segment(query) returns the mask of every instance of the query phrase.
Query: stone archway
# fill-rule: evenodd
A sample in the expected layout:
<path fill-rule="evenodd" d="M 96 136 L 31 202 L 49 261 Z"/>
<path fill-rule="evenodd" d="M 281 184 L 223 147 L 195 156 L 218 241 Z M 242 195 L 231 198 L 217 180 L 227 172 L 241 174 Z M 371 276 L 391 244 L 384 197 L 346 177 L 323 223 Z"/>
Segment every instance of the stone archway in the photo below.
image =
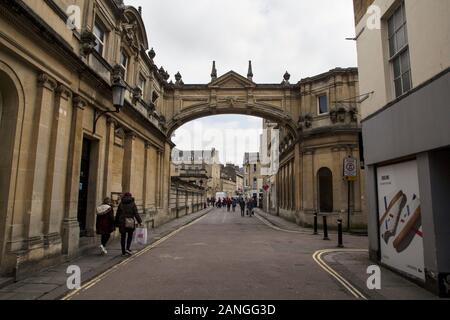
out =
<path fill-rule="evenodd" d="M 0 148 L 2 156 L 0 158 L 0 194 L 0 272 L 5 271 L 5 257 L 7 249 L 7 244 L 10 239 L 11 231 L 9 228 L 13 223 L 12 210 L 13 207 L 10 202 L 12 198 L 11 194 L 15 189 L 15 180 L 18 164 L 18 152 L 17 152 L 20 139 L 16 139 L 21 129 L 18 125 L 18 119 L 23 115 L 24 101 L 24 97 L 22 87 L 18 78 L 12 69 L 0 60 L 0 135 L 2 138 L 0 141 Z"/>
<path fill-rule="evenodd" d="M 190 121 L 209 116 L 229 114 L 245 115 L 258 117 L 272 121 L 287 129 L 295 140 L 298 136 L 298 127 L 299 109 L 294 107 L 298 102 L 299 97 L 292 92 L 293 86 L 287 82 L 283 84 L 257 84 L 250 79 L 244 77 L 233 71 L 230 71 L 222 76 L 214 79 L 208 84 L 196 85 L 182 83 L 181 78 L 175 85 L 171 101 L 167 106 L 169 110 L 165 116 L 167 132 L 169 137 L 180 127 Z"/>
<path fill-rule="evenodd" d="M 286 128 L 290 133 L 290 135 L 296 139 L 298 134 L 297 125 L 289 115 L 277 110 L 270 106 L 258 104 L 253 105 L 249 105 L 242 103 L 237 104 L 232 102 L 228 103 L 224 102 L 221 106 L 213 106 L 209 104 L 203 104 L 187 108 L 173 117 L 173 118 L 167 125 L 168 135 L 169 137 L 179 128 L 183 125 L 191 121 L 210 116 L 232 114 L 258 117 L 262 119 L 266 119 L 277 123 L 281 126 Z"/>

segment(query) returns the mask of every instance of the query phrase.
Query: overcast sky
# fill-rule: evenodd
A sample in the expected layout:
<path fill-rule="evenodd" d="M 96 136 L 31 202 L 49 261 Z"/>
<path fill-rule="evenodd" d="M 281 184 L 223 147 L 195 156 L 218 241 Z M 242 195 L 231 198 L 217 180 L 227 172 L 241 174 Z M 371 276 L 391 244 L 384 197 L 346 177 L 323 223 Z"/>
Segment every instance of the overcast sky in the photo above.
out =
<path fill-rule="evenodd" d="M 147 31 L 150 45 L 156 52 L 155 62 L 159 66 L 163 66 L 173 76 L 178 71 L 182 74 L 184 83 L 209 83 L 212 61 L 216 61 L 219 76 L 231 70 L 246 76 L 249 59 L 253 64 L 254 81 L 258 83 L 281 83 L 283 74 L 287 71 L 291 74 L 291 83 L 329 70 L 336 67 L 353 67 L 357 65 L 355 43 L 344 39 L 355 35 L 352 0 L 187 0 L 125 0 L 125 4 L 143 8 L 143 16 Z M 213 124 L 241 129 L 261 129 L 261 121 L 248 120 L 244 117 L 224 116 L 222 121 L 209 118 L 196 121 L 207 127 Z M 226 161 L 241 163 L 243 155 L 228 152 Z M 173 140 L 179 149 L 185 149 L 190 145 L 177 141 L 179 134 Z M 186 126 L 192 128 L 194 121 Z M 254 146 L 252 151 L 257 151 L 258 147 Z"/>

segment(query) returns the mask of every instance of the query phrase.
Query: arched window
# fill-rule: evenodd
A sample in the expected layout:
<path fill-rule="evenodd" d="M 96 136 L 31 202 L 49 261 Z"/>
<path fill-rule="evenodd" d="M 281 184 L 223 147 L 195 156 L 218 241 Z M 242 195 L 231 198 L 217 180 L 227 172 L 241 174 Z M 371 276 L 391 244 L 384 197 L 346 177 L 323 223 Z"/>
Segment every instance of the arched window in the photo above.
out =
<path fill-rule="evenodd" d="M 328 168 L 321 168 L 318 172 L 318 194 L 319 200 L 318 198 L 320 212 L 327 213 L 333 212 L 333 178 L 332 171 Z"/>

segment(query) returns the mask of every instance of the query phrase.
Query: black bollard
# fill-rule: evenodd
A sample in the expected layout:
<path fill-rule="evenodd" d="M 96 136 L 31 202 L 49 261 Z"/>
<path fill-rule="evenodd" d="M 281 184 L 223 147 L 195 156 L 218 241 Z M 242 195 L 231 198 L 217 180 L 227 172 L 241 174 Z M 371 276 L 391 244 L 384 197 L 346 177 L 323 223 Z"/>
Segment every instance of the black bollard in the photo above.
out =
<path fill-rule="evenodd" d="M 327 218 L 324 214 L 323 219 L 323 224 L 324 236 L 323 240 L 330 240 L 328 236 Z"/>
<path fill-rule="evenodd" d="M 343 242 L 343 234 L 342 219 L 338 219 L 338 246 L 339 248 L 343 248 L 344 247 Z"/>
<path fill-rule="evenodd" d="M 318 235 L 318 216 L 317 211 L 314 215 L 314 235 Z"/>

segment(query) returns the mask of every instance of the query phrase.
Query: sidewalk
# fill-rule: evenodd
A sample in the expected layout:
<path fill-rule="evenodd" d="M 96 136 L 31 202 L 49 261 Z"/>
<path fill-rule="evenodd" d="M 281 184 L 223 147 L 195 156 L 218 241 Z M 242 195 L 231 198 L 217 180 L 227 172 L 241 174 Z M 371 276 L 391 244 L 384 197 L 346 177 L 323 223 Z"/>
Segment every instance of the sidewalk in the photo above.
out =
<path fill-rule="evenodd" d="M 0 300 L 53 300 L 58 299 L 65 295 L 68 290 L 66 285 L 67 277 L 66 271 L 69 265 L 76 265 L 80 267 L 82 272 L 81 278 L 83 283 L 88 281 L 124 260 L 121 254 L 120 243 L 120 239 L 116 239 L 108 244 L 108 255 L 102 257 L 99 253 L 99 248 L 96 247 L 89 250 L 82 256 L 69 262 L 43 270 L 29 278 L 9 285 L 0 289 Z M 213 208 L 209 208 L 204 210 L 169 222 L 157 228 L 150 230 L 149 235 L 149 245 L 178 229 L 186 225 L 208 213 Z M 135 252 L 146 247 L 133 244 L 132 248 Z"/>
<path fill-rule="evenodd" d="M 372 265 L 376 265 L 374 262 L 370 261 L 366 253 L 342 252 L 331 253 L 324 256 L 324 261 L 332 268 L 349 281 L 370 300 L 440 300 L 438 297 L 411 281 L 385 268 L 381 267 L 381 290 L 369 290 L 366 284 L 368 277 L 367 268 Z"/>
<path fill-rule="evenodd" d="M 376 264 L 370 260 L 368 254 L 364 252 L 345 252 L 345 248 L 340 252 L 336 252 L 325 254 L 324 259 L 327 265 L 347 280 L 370 300 L 433 300 L 439 298 L 411 281 L 388 269 L 381 267 L 381 290 L 369 290 L 366 283 L 368 279 L 367 268 Z M 256 214 L 280 229 L 312 235 L 313 230 L 301 227 L 296 224 L 279 217 L 271 215 L 261 210 L 257 209 Z M 366 236 L 351 235 L 347 234 L 344 238 L 347 249 L 348 248 L 354 247 L 355 241 L 359 242 L 358 247 L 362 248 L 367 245 Z M 336 232 L 330 232 L 330 237 L 333 241 L 336 236 Z M 332 240 L 329 244 L 334 244 Z"/>

